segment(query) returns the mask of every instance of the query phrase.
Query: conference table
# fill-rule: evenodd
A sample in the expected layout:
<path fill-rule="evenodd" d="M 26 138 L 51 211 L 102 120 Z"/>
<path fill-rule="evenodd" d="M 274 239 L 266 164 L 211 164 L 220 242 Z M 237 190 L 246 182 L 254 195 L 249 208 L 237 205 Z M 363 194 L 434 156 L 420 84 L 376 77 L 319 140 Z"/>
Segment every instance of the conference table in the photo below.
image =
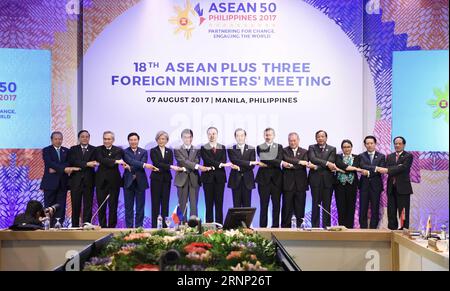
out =
<path fill-rule="evenodd" d="M 427 240 L 412 239 L 399 232 L 387 230 L 344 230 L 340 231 L 257 228 L 257 232 L 266 238 L 271 239 L 273 235 L 302 270 L 327 271 L 364 271 L 417 270 L 449 270 L 448 240 L 438 242 L 439 251 L 427 248 Z M 107 235 L 127 231 L 127 229 L 100 229 L 96 230 L 20 231 L 0 230 L 0 270 L 4 271 L 21 270 L 35 270 L 42 271 L 51 270 L 60 265 L 75 252 L 79 252 L 94 241 Z"/>

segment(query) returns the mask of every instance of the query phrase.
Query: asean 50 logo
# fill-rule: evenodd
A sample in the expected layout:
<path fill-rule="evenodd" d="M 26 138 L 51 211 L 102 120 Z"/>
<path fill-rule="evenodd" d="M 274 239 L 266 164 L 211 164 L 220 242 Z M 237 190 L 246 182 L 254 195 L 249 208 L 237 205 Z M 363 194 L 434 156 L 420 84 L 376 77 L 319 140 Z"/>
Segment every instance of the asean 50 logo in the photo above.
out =
<path fill-rule="evenodd" d="M 190 1 L 186 0 L 184 7 L 182 7 L 179 5 L 175 5 L 174 8 L 176 15 L 170 18 L 169 22 L 175 26 L 174 34 L 183 34 L 188 41 L 192 36 L 193 31 L 198 27 L 202 25 L 206 19 L 204 16 L 203 9 L 202 10 L 199 2 L 194 8 Z"/>

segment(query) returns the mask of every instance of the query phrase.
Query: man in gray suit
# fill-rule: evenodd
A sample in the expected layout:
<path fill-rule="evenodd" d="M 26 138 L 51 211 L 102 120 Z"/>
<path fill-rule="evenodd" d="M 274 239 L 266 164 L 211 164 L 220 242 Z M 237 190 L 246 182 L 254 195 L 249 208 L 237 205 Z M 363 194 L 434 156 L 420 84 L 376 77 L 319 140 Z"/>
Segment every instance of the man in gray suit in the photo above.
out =
<path fill-rule="evenodd" d="M 181 138 L 184 143 L 179 148 L 174 150 L 177 165 L 184 170 L 176 173 L 175 180 L 175 185 L 177 188 L 178 198 L 179 204 L 183 212 L 185 218 L 186 220 L 186 207 L 189 198 L 190 206 L 190 215 L 198 216 L 197 207 L 199 188 L 201 184 L 199 176 L 198 170 L 205 172 L 211 170 L 211 168 L 200 165 L 200 150 L 195 148 L 192 146 L 193 134 L 192 130 L 188 129 L 184 129 L 181 134 Z"/>

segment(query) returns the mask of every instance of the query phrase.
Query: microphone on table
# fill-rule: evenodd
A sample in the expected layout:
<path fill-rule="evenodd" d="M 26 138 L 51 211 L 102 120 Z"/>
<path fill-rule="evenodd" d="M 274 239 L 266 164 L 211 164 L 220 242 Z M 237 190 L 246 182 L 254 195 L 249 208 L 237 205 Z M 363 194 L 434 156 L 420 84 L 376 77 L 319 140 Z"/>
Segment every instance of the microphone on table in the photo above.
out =
<path fill-rule="evenodd" d="M 335 225 L 337 226 L 333 226 L 327 227 L 327 230 L 338 231 L 342 230 L 346 230 L 347 228 L 345 226 Z M 330 214 L 330 223 L 331 221 L 331 217 L 332 217 L 331 213 L 324 208 L 321 204 L 318 204 L 318 207 L 328 214 L 329 216 Z"/>
<path fill-rule="evenodd" d="M 83 229 L 90 230 L 94 230 L 97 226 L 93 225 L 93 221 L 94 219 L 98 214 L 102 207 L 103 207 L 110 197 L 110 194 L 108 194 L 102 203 L 98 208 L 97 210 L 92 217 L 90 222 L 85 222 L 83 225 Z"/>

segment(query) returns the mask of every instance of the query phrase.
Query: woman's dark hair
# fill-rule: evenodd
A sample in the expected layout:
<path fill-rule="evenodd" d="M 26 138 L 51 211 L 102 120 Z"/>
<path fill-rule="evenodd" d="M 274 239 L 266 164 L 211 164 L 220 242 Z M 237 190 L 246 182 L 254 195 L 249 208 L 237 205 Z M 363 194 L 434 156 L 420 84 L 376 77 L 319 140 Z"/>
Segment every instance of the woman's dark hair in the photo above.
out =
<path fill-rule="evenodd" d="M 342 149 L 344 144 L 347 143 L 351 145 L 352 148 L 353 146 L 352 142 L 348 139 L 344 139 L 341 143 L 341 149 Z"/>
<path fill-rule="evenodd" d="M 43 216 L 44 212 L 43 206 L 42 203 L 36 200 L 30 200 L 27 204 L 25 212 L 25 215 L 33 217 L 36 217 L 36 214 L 39 214 L 39 216 Z"/>

